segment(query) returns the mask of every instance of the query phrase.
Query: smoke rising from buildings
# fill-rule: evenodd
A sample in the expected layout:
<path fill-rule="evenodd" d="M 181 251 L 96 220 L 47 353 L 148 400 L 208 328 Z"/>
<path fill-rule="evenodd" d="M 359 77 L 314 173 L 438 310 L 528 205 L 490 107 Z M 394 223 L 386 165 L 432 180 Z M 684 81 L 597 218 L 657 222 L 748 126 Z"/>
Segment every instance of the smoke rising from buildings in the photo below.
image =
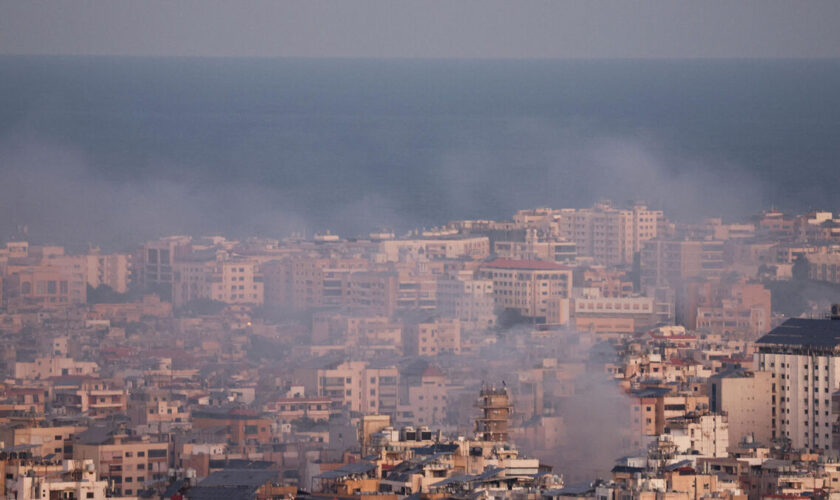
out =
<path fill-rule="evenodd" d="M 533 123 L 523 128 L 514 125 L 499 153 L 466 147 L 471 139 L 463 136 L 429 165 L 427 176 L 414 198 L 401 195 L 416 184 L 413 179 L 378 180 L 372 173 L 365 181 L 346 187 L 352 193 L 318 194 L 320 180 L 314 177 L 306 187 L 259 181 L 256 175 L 231 176 L 227 179 L 211 179 L 201 167 L 151 160 L 145 169 L 151 173 L 126 179 L 113 177 L 82 149 L 26 136 L 9 136 L 0 146 L 0 157 L 7 180 L 0 189 L 0 207 L 11 216 L 4 221 L 3 234 L 9 238 L 17 225 L 26 224 L 35 239 L 62 242 L 78 247 L 88 242 L 119 248 L 145 239 L 170 234 L 221 234 L 239 237 L 254 235 L 274 236 L 330 230 L 348 237 L 362 236 L 380 226 L 402 231 L 441 224 L 457 218 L 507 218 L 518 208 L 532 206 L 583 206 L 605 197 L 620 203 L 641 199 L 675 217 L 742 216 L 761 208 L 761 182 L 735 172 L 722 181 L 698 162 L 682 159 L 647 141 L 630 138 L 584 138 L 576 133 L 539 131 Z M 303 159 L 294 169 L 307 169 Z M 327 192 L 342 188 L 324 187 Z M 228 166 L 236 170 L 237 161 Z"/>
<path fill-rule="evenodd" d="M 3 183 L 4 204 L 14 216 L 1 231 L 8 236 L 17 224 L 27 224 L 33 234 L 77 244 L 108 239 L 116 242 L 175 232 L 219 232 L 236 237 L 262 232 L 278 235 L 329 230 L 353 237 L 382 225 L 400 232 L 460 218 L 507 218 L 518 208 L 540 206 L 587 206 L 605 197 L 619 204 L 641 198 L 676 219 L 754 214 L 772 203 L 783 209 L 829 203 L 832 194 L 825 185 L 804 184 L 795 171 L 817 176 L 828 167 L 837 143 L 825 135 L 835 101 L 810 102 L 837 79 L 830 67 L 796 65 L 668 63 L 511 63 L 359 62 L 72 59 L 41 60 L 21 58 L 0 61 L 5 78 L 0 88 L 7 101 L 0 117 L 0 172 L 11 181 Z M 793 127 L 798 111 L 779 105 L 778 95 L 794 93 L 816 110 L 806 133 Z M 75 214 L 100 213 L 98 223 L 80 227 Z M 744 94 L 758 78 L 769 85 L 767 92 Z"/>

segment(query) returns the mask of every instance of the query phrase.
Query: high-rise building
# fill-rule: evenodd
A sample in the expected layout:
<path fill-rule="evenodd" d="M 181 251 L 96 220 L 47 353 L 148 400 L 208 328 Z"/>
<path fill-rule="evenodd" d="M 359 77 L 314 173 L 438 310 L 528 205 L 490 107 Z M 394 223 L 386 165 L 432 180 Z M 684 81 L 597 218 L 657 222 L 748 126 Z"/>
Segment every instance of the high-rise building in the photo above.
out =
<path fill-rule="evenodd" d="M 87 284 L 96 289 L 99 285 L 106 285 L 118 293 L 126 293 L 130 279 L 131 261 L 129 255 L 123 254 L 100 254 L 97 252 L 86 254 L 86 278 Z"/>
<path fill-rule="evenodd" d="M 608 202 L 600 202 L 592 208 L 584 209 L 562 209 L 555 216 L 559 237 L 576 243 L 577 253 L 582 256 L 592 257 L 597 263 L 605 265 L 626 265 L 632 263 L 635 253 L 640 251 L 644 242 L 657 237 L 659 225 L 664 216 L 662 211 L 648 209 L 644 204 L 636 204 L 626 209 L 615 208 Z"/>
<path fill-rule="evenodd" d="M 677 240 L 653 239 L 644 243 L 640 256 L 641 288 L 645 290 L 655 287 L 668 286 L 677 289 L 682 281 L 691 278 L 708 278 L 721 275 L 724 267 L 723 256 L 724 247 L 723 242 L 707 240 Z"/>
<path fill-rule="evenodd" d="M 182 258 L 191 252 L 190 246 L 192 238 L 188 236 L 171 236 L 145 243 L 139 250 L 135 260 L 137 264 L 135 271 L 141 285 L 148 288 L 162 285 L 161 290 L 167 294 L 171 292 L 170 288 L 174 280 L 173 263 L 178 259 Z"/>
<path fill-rule="evenodd" d="M 793 449 L 830 449 L 832 442 L 832 424 L 835 419 L 831 413 L 831 395 L 840 388 L 840 315 L 834 314 L 831 319 L 815 319 L 791 318 L 756 341 L 758 349 L 754 362 L 756 369 L 771 372 L 771 439 L 788 439 Z"/>

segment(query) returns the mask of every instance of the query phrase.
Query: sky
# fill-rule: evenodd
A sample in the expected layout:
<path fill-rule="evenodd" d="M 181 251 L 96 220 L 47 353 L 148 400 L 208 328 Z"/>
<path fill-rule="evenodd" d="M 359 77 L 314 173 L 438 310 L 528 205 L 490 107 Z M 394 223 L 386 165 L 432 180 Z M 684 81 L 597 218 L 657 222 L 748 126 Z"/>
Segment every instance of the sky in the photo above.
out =
<path fill-rule="evenodd" d="M 381 0 L 261 0 L 247 1 L 209 0 L 0 0 L 0 54 L 44 54 L 232 57 L 434 58 L 815 58 L 840 57 L 840 0 L 706 0 L 702 1 L 602 0 L 507 1 L 503 0 L 431 0 L 425 1 Z"/>

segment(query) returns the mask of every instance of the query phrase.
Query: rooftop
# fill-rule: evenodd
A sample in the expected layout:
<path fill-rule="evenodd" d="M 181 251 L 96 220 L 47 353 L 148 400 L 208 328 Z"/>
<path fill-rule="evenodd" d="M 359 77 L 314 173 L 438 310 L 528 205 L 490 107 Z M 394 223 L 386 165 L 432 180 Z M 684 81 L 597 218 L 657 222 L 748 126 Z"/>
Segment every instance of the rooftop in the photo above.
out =
<path fill-rule="evenodd" d="M 819 319 L 791 318 L 756 341 L 757 345 L 777 345 L 807 347 L 830 348 L 840 346 L 840 320 Z"/>
<path fill-rule="evenodd" d="M 483 264 L 483 267 L 524 270 L 567 270 L 571 268 L 550 262 L 533 260 L 494 259 L 493 261 Z"/>

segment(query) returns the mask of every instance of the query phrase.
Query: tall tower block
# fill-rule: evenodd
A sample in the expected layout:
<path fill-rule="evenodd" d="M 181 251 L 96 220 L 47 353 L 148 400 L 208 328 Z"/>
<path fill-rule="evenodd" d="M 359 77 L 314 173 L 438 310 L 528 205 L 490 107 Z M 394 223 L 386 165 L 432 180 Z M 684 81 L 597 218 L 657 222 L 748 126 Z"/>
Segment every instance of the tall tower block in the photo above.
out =
<path fill-rule="evenodd" d="M 510 403 L 510 397 L 506 388 L 496 388 L 492 386 L 486 386 L 481 390 L 477 405 L 482 411 L 482 415 L 475 420 L 475 430 L 478 437 L 485 441 L 490 441 L 505 442 L 508 438 L 508 430 L 509 420 L 513 409 Z"/>

